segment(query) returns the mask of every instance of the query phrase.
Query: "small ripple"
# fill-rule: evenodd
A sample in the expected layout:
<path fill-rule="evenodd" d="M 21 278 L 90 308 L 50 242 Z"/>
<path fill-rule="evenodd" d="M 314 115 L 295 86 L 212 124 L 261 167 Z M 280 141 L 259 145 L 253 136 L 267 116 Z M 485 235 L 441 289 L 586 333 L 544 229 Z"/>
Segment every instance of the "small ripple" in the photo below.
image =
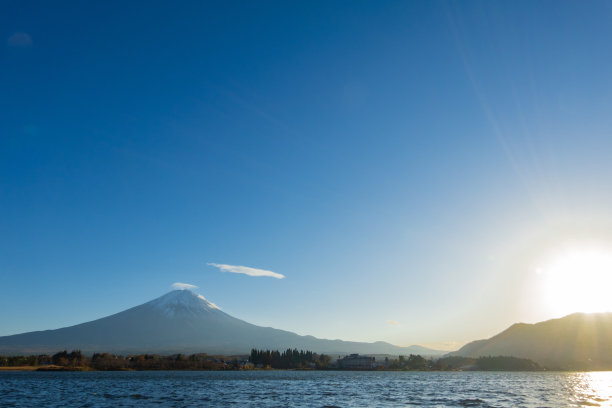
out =
<path fill-rule="evenodd" d="M 151 397 L 146 396 L 139 394 L 134 394 L 130 395 L 130 398 L 135 399 L 150 399 Z"/>
<path fill-rule="evenodd" d="M 482 400 L 477 398 L 475 399 L 467 399 L 459 400 L 458 403 L 459 405 L 467 407 L 482 406 L 483 404 L 487 404 Z"/>
<path fill-rule="evenodd" d="M 585 401 L 576 401 L 576 403 L 580 406 L 590 406 L 597 407 L 601 406 L 601 405 L 595 402 Z"/>

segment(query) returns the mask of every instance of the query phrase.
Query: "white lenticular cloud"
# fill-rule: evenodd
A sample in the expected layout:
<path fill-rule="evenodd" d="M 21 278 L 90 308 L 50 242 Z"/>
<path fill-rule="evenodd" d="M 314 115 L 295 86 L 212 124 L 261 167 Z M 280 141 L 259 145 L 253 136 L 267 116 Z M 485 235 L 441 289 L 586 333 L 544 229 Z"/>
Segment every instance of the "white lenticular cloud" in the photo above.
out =
<path fill-rule="evenodd" d="M 388 325 L 397 326 L 400 324 L 398 321 L 393 320 L 389 320 L 386 322 Z"/>
<path fill-rule="evenodd" d="M 243 266 L 212 263 L 208 263 L 207 265 L 215 267 L 219 269 L 223 272 L 228 272 L 240 274 L 243 274 L 254 277 L 270 277 L 278 279 L 282 279 L 286 277 L 281 274 L 272 271 Z"/>
<path fill-rule="evenodd" d="M 193 290 L 198 288 L 199 287 L 191 284 L 178 282 L 176 282 L 172 284 L 171 287 L 178 290 Z"/>

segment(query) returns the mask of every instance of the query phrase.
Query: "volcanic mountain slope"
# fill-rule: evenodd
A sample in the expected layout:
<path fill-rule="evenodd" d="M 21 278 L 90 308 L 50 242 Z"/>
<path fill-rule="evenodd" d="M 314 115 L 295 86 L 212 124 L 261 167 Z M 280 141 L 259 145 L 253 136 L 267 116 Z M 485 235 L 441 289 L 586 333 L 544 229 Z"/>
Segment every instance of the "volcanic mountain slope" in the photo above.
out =
<path fill-rule="evenodd" d="M 53 330 L 39 331 L 0 337 L 0 354 L 30 354 L 55 352 L 65 349 L 79 349 L 85 352 L 141 353 L 152 352 L 165 354 L 178 353 L 241 354 L 249 352 L 251 348 L 283 350 L 289 348 L 305 349 L 320 353 L 419 354 L 443 354 L 438 351 L 419 346 L 400 347 L 384 342 L 367 343 L 320 339 L 310 336 L 301 336 L 291 332 L 254 325 L 228 315 L 203 297 L 188 290 L 176 290 L 144 304 L 107 317 L 74 326 Z"/>
<path fill-rule="evenodd" d="M 517 323 L 490 339 L 471 342 L 449 355 L 469 357 L 490 356 L 511 356 L 531 359 L 550 369 L 612 369 L 612 313 L 596 313 L 592 314 L 576 313 L 558 319 L 554 319 L 534 324 Z"/>

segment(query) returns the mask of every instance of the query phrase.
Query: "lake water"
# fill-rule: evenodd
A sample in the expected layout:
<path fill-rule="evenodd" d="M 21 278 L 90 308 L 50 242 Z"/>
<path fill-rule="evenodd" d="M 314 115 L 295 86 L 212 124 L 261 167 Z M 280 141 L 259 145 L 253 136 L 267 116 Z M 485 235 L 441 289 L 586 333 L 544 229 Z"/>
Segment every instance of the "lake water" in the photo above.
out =
<path fill-rule="evenodd" d="M 183 372 L 0 372 L 0 407 L 197 407 L 245 406 L 262 407 L 403 407 L 409 406 L 430 407 L 564 407 L 593 406 L 612 407 L 612 372 L 575 373 L 465 372 L 381 372 L 311 371 Z"/>

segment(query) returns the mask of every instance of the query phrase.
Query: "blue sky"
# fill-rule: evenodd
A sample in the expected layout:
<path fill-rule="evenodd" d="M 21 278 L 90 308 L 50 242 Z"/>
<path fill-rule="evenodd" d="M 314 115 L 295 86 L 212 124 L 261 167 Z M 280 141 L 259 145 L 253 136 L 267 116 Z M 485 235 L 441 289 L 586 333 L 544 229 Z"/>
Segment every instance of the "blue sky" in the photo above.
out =
<path fill-rule="evenodd" d="M 517 321 L 534 322 L 555 314 L 534 304 L 533 269 L 539 259 L 569 246 L 606 246 L 611 241 L 612 99 L 611 5 L 605 2 L 242 2 L 127 3 L 110 2 L 11 2 L 0 5 L 0 288 L 0 335 L 64 326 L 108 315 L 164 294 L 174 282 L 191 283 L 226 312 L 250 322 L 328 338 L 449 346 L 488 336 Z M 284 280 L 223 272 L 209 263 L 259 268 L 284 275 Z"/>

